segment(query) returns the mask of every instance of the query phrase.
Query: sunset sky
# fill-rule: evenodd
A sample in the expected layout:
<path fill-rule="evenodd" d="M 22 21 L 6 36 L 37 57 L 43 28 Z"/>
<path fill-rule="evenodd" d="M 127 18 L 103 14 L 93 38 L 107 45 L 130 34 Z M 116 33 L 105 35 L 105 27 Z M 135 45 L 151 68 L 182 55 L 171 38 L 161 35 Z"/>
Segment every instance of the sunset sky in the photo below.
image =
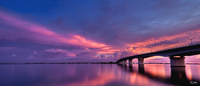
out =
<path fill-rule="evenodd" d="M 117 61 L 117 59 L 138 54 L 152 52 L 191 43 L 189 39 L 193 39 L 192 42 L 196 42 L 200 41 L 200 0 L 0 0 L 0 62 L 60 62 L 105 61 Z M 157 56 L 145 60 L 145 62 L 169 62 L 169 58 Z M 200 55 L 186 57 L 186 62 L 200 62 Z"/>

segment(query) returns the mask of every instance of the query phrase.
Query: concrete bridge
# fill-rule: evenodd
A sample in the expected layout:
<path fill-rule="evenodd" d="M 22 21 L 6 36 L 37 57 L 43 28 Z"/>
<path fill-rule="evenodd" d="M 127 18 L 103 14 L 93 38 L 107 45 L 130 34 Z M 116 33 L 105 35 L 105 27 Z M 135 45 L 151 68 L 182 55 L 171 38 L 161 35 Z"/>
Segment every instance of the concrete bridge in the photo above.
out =
<path fill-rule="evenodd" d="M 116 63 L 119 64 L 127 64 L 127 60 L 128 60 L 128 64 L 131 65 L 132 65 L 132 59 L 138 59 L 138 63 L 139 65 L 144 64 L 144 59 L 149 57 L 156 56 L 162 56 L 169 57 L 170 61 L 171 67 L 184 67 L 185 65 L 185 56 L 188 56 L 200 54 L 200 42 L 195 42 L 197 43 L 190 43 L 190 44 L 177 47 L 169 49 L 159 51 L 143 54 L 131 56 L 119 59 Z"/>

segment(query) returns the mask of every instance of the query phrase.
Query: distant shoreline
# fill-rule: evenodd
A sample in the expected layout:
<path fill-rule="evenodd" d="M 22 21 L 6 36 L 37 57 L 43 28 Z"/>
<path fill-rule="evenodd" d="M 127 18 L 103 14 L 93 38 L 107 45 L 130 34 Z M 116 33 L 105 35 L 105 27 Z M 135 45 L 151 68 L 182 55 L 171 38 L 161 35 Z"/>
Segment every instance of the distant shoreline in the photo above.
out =
<path fill-rule="evenodd" d="M 54 62 L 56 63 L 52 62 L 47 62 L 49 63 L 41 62 L 35 62 L 31 63 L 0 63 L 0 65 L 3 64 L 118 64 L 115 62 Z M 171 64 L 169 63 L 143 63 L 146 64 Z M 187 64 L 193 64 L 200 65 L 200 63 L 184 63 Z M 139 64 L 137 63 L 132 63 L 135 64 Z"/>
<path fill-rule="evenodd" d="M 42 62 L 34 62 L 32 63 L 0 63 L 1 64 L 116 64 L 116 62 L 54 62 L 56 63 L 52 62 L 46 62 L 48 63 Z"/>

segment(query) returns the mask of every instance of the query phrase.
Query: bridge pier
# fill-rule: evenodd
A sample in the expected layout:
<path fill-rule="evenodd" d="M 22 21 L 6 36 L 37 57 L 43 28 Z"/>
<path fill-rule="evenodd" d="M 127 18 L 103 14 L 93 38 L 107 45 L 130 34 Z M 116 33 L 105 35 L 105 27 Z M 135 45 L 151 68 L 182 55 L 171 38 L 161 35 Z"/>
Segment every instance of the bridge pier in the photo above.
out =
<path fill-rule="evenodd" d="M 126 60 L 125 61 L 124 59 L 123 64 L 126 65 Z"/>
<path fill-rule="evenodd" d="M 123 61 L 122 61 L 117 64 L 123 65 Z"/>
<path fill-rule="evenodd" d="M 129 59 L 129 66 L 132 66 L 132 59 Z"/>
<path fill-rule="evenodd" d="M 185 67 L 185 57 L 183 56 L 171 56 L 169 57 L 170 59 L 170 63 L 171 67 Z"/>
<path fill-rule="evenodd" d="M 138 58 L 138 62 L 139 66 L 140 64 L 144 64 L 144 58 Z"/>

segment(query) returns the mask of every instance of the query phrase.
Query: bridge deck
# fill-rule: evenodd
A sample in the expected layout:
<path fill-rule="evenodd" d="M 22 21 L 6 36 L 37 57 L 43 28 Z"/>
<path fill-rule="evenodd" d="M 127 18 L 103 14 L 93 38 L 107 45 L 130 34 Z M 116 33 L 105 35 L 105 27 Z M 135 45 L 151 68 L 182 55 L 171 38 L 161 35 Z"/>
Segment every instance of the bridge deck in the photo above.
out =
<path fill-rule="evenodd" d="M 197 43 L 192 45 L 180 47 L 175 48 L 171 49 L 163 50 L 149 53 L 137 55 L 127 57 L 119 59 L 117 62 L 117 63 L 127 59 L 142 58 L 147 58 L 153 56 L 188 56 L 193 55 L 200 54 L 200 46 L 199 42 Z"/>

